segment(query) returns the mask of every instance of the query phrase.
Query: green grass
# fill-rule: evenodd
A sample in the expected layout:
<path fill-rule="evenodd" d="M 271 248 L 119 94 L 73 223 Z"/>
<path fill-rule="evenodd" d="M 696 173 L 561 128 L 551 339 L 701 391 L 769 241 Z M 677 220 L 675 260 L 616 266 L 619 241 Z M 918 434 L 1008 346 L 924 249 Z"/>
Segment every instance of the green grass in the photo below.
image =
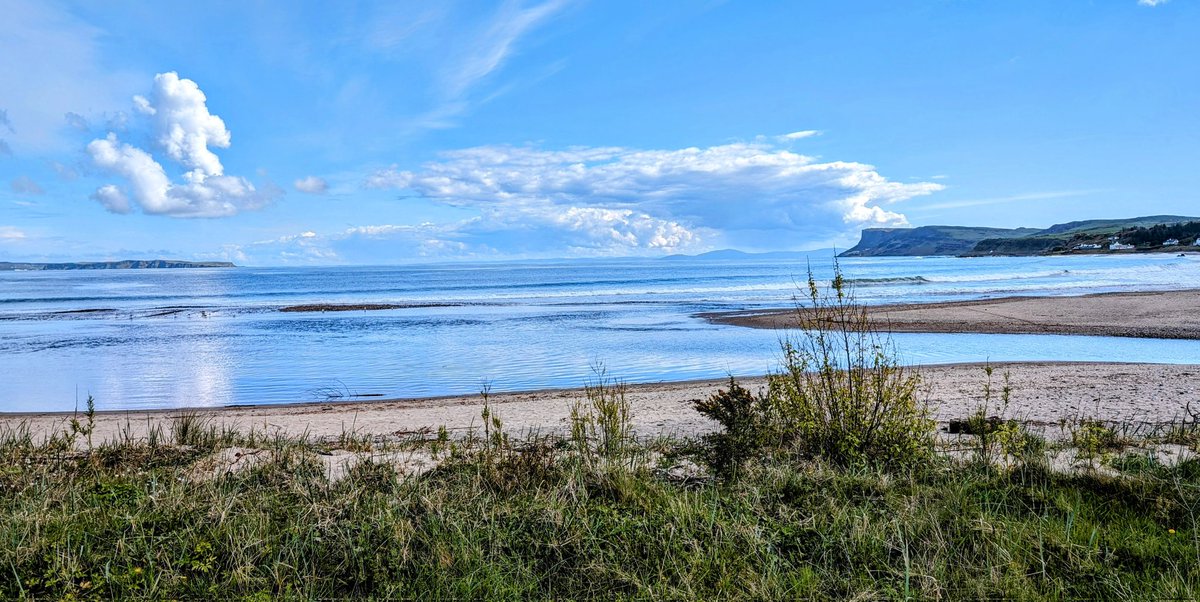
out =
<path fill-rule="evenodd" d="M 664 468 L 687 459 L 703 462 L 700 441 L 624 441 L 619 448 L 552 436 L 521 442 L 498 438 L 443 443 L 445 459 L 435 471 L 406 478 L 388 464 L 364 462 L 333 484 L 317 461 L 322 445 L 281 439 L 256 443 L 271 452 L 269 461 L 233 475 L 196 479 L 193 467 L 225 443 L 210 438 L 189 446 L 128 441 L 78 453 L 10 430 L 0 450 L 0 598 L 40 597 L 273 599 L 279 597 L 501 598 L 931 598 L 1196 598 L 1200 593 L 1200 552 L 1195 521 L 1200 510 L 1200 464 L 1193 460 L 1170 468 L 1143 457 L 1115 463 L 1122 476 L 1053 473 L 1036 461 L 1005 470 L 982 462 L 957 463 L 939 456 L 898 469 L 835 465 L 803 455 L 774 454 L 750 460 L 732 477 L 675 478 Z"/>

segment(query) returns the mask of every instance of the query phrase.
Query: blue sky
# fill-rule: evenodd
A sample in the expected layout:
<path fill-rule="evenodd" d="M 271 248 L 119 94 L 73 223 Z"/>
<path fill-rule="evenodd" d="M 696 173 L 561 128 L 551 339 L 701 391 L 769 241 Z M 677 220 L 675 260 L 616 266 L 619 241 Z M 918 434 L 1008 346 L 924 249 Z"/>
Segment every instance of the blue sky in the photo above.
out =
<path fill-rule="evenodd" d="M 305 3 L 287 2 L 125 3 L 0 0 L 0 260 L 79 260 L 157 257 L 230 260 L 247 265 L 326 264 L 691 253 L 728 247 L 756 251 L 849 246 L 864 226 L 942 224 L 1037 227 L 1077 219 L 1171 213 L 1194 216 L 1200 175 L 1200 8 L 1194 0 L 838 2 L 599 1 Z"/>

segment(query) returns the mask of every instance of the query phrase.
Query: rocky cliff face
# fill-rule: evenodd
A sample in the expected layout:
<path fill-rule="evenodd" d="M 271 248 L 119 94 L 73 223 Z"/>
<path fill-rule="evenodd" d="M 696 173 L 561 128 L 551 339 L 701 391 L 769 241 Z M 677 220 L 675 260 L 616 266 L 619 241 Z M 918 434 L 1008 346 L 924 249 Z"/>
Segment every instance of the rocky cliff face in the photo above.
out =
<path fill-rule="evenodd" d="M 977 243 L 983 240 L 993 238 L 1014 238 L 1037 233 L 1035 229 L 1009 229 L 942 226 L 926 226 L 915 228 L 873 228 L 863 230 L 860 242 L 856 246 L 841 254 L 842 257 L 961 255 L 971 252 Z"/>

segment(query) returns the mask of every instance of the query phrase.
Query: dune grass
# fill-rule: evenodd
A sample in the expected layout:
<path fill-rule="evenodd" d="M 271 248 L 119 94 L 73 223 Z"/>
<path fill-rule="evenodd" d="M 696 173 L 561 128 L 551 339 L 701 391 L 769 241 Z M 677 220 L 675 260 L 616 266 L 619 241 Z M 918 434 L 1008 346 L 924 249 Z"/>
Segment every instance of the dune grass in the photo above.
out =
<path fill-rule="evenodd" d="M 9 431 L 0 450 L 0 597 L 204 598 L 255 599 L 340 597 L 445 598 L 907 598 L 943 599 L 1014 598 L 1196 598 L 1200 593 L 1200 545 L 1196 522 L 1200 507 L 1200 463 L 1192 460 L 1169 466 L 1143 455 L 1113 463 L 1121 472 L 1059 473 L 1034 460 L 1009 466 L 937 455 L 905 466 L 842 465 L 814 457 L 780 453 L 747 458 L 740 471 L 718 479 L 702 467 L 707 452 L 699 441 L 582 439 L 572 436 L 442 442 L 439 467 L 421 476 L 403 476 L 392 464 L 363 461 L 333 483 L 317 461 L 323 446 L 299 440 L 259 441 L 269 460 L 230 474 L 198 474 L 195 467 L 226 443 L 187 446 L 125 442 L 79 452 Z"/>

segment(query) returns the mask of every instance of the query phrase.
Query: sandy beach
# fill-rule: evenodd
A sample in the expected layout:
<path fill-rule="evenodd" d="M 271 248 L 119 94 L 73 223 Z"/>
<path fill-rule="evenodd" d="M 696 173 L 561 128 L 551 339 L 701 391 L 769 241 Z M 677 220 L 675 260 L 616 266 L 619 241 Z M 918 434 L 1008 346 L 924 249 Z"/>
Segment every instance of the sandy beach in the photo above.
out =
<path fill-rule="evenodd" d="M 1110 294 L 1048 298 L 1011 298 L 970 302 L 880 307 L 872 312 L 896 332 L 1051 333 L 1200 339 L 1200 291 L 1162 293 Z M 1184 365 L 1103 363 L 1025 363 L 995 364 L 994 386 L 999 389 L 1004 372 L 1011 375 L 1012 396 L 1006 415 L 1034 423 L 1054 424 L 1061 420 L 1083 417 L 1133 421 L 1162 422 L 1179 418 L 1188 402 L 1200 410 L 1200 366 Z M 349 431 L 388 439 L 435 432 L 442 425 L 460 434 L 480 424 L 482 397 L 477 396 L 189 409 L 216 425 L 333 439 Z M 703 433 L 715 427 L 691 408 L 694 401 L 711 395 L 727 382 L 722 380 L 631 385 L 628 389 L 635 429 L 642 435 Z M 582 389 L 492 394 L 490 401 L 510 432 L 553 431 L 564 428 L 572 403 L 584 398 Z M 939 422 L 963 418 L 979 405 L 987 378 L 980 364 L 918 366 L 924 378 L 924 394 Z M 155 424 L 168 425 L 180 410 L 100 412 L 94 437 L 101 441 L 126 433 L 142 437 Z M 763 328 L 788 327 L 795 318 L 794 310 L 706 316 L 715 322 Z M 70 413 L 0 414 L 0 425 L 27 424 L 36 433 L 66 428 Z M 742 379 L 742 384 L 753 390 L 765 387 L 765 377 Z"/>
<path fill-rule="evenodd" d="M 1059 334 L 1176 339 L 1200 339 L 1200 289 L 1164 292 L 1106 293 L 1066 297 L 1011 297 L 973 301 L 923 304 L 886 305 L 871 308 L 871 316 L 881 328 L 895 332 L 934 333 Z M 796 308 L 774 310 L 703 314 L 711 322 L 758 328 L 790 328 L 797 324 Z"/>
<path fill-rule="evenodd" d="M 1160 422 L 1179 418 L 1186 401 L 1200 409 L 1200 366 L 1142 364 L 1050 363 L 994 364 L 993 386 L 998 390 L 1005 372 L 1011 375 L 1012 396 L 1006 415 L 1049 426 L 1065 418 L 1096 417 L 1112 420 Z M 216 424 L 246 430 L 333 439 L 348 431 L 392 440 L 435 431 L 443 425 L 460 434 L 480 424 L 482 401 L 479 395 L 422 399 L 347 403 L 327 403 L 187 410 Z M 692 401 L 709 396 L 726 384 L 726 380 L 630 385 L 627 395 L 631 402 L 635 430 L 641 435 L 687 435 L 709 431 L 716 426 L 693 410 Z M 491 395 L 490 403 L 510 433 L 564 430 L 572 402 L 583 399 L 583 390 L 553 390 Z M 942 422 L 965 417 L 981 402 L 987 378 L 981 365 L 960 364 L 919 367 L 925 382 L 924 394 L 936 419 Z M 94 439 L 102 442 L 128 433 L 141 437 L 156 423 L 167 427 L 179 411 L 98 412 Z M 5 414 L 0 421 L 12 427 L 25 421 L 38 434 L 66 428 L 71 414 Z M 765 386 L 765 378 L 741 379 L 742 385 L 757 391 Z"/>

